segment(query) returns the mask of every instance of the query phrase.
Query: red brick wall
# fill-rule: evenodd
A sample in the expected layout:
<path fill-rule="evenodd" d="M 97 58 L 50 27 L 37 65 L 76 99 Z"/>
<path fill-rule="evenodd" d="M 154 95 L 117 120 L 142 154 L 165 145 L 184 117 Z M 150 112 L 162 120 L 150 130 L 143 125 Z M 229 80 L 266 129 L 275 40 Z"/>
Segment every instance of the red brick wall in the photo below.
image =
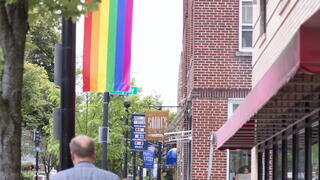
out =
<path fill-rule="evenodd" d="M 227 99 L 218 99 L 214 100 L 208 99 L 203 99 L 201 100 L 193 100 L 192 103 L 193 108 L 192 113 L 193 117 L 192 122 L 193 126 L 192 153 L 192 179 L 197 180 L 206 180 L 208 172 L 209 146 L 210 133 L 215 130 L 222 125 L 224 121 L 227 117 Z M 220 152 L 215 152 L 214 156 L 212 173 L 213 173 L 212 177 L 216 180 L 221 179 L 225 179 L 226 175 L 226 151 L 218 151 Z"/>
<path fill-rule="evenodd" d="M 235 57 L 235 53 L 238 49 L 239 17 L 239 0 L 195 0 L 194 5 L 194 70 L 194 87 L 227 88 L 237 88 L 235 87 L 243 88 L 250 87 L 251 81 L 251 73 L 250 71 L 251 63 L 247 60 Z"/>
<path fill-rule="evenodd" d="M 209 143 L 210 133 L 218 129 L 227 119 L 227 98 L 244 97 L 251 85 L 251 57 L 238 57 L 235 55 L 238 50 L 239 16 L 239 0 L 184 0 L 184 24 L 183 49 L 180 67 L 180 78 L 179 100 L 189 98 L 192 103 L 192 129 L 193 133 L 192 146 L 192 180 L 207 180 L 209 152 Z M 226 151 L 216 151 L 214 155 L 213 172 L 212 180 L 226 180 Z M 182 129 L 186 129 L 186 122 L 182 122 Z M 178 176 L 179 180 L 186 179 Z"/>

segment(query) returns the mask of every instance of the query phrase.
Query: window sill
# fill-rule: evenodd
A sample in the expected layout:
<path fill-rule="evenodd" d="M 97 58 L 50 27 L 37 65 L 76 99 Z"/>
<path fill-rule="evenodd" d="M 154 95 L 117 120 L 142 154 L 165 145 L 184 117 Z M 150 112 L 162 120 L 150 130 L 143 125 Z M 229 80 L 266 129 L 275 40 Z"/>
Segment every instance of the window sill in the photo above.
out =
<path fill-rule="evenodd" d="M 239 50 L 241 51 L 236 51 L 235 54 L 237 57 L 251 57 L 252 56 L 252 52 L 250 51 L 243 51 Z"/>

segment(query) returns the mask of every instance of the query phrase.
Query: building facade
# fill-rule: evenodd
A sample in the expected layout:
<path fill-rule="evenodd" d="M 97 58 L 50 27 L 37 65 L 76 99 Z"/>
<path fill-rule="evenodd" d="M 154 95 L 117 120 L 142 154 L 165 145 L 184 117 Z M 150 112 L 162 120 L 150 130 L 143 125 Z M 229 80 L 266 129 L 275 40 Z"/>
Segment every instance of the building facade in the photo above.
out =
<path fill-rule="evenodd" d="M 218 152 L 223 149 L 251 149 L 251 171 L 251 179 L 265 180 L 274 179 L 304 179 L 309 180 L 320 179 L 319 166 L 320 158 L 319 154 L 320 144 L 320 133 L 319 128 L 320 112 L 319 108 L 320 72 L 320 0 L 284 0 L 278 1 L 256 0 L 253 3 L 253 27 L 252 78 L 252 89 L 241 104 L 230 118 L 217 132 L 217 146 Z"/>
<path fill-rule="evenodd" d="M 246 95 L 250 91 L 251 85 L 251 73 L 252 29 L 253 25 L 252 12 L 252 0 L 184 0 L 183 21 L 183 49 L 181 56 L 179 79 L 178 99 L 179 104 L 183 106 L 174 122 L 176 130 L 183 131 L 192 130 L 192 141 L 178 142 L 177 145 L 178 156 L 177 169 L 177 179 L 190 180 L 190 179 L 199 180 L 207 179 L 208 173 L 209 145 L 209 140 L 211 132 L 217 130 L 228 118 L 228 112 L 232 114 L 233 110 Z M 237 152 L 221 150 L 214 153 L 214 164 L 212 174 L 212 179 L 233 179 L 237 170 L 241 164 L 237 164 L 233 159 L 243 159 L 243 164 L 250 165 L 250 153 L 246 152 Z"/>

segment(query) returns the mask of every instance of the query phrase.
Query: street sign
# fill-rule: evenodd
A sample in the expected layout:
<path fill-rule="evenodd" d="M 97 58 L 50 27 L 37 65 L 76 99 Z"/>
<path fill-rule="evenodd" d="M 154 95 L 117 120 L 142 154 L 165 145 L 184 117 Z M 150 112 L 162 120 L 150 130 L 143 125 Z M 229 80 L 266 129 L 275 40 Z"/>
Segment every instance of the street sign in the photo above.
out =
<path fill-rule="evenodd" d="M 42 149 L 38 146 L 35 148 L 36 152 L 40 152 L 41 150 Z"/>
<path fill-rule="evenodd" d="M 167 127 L 169 114 L 169 111 L 165 111 L 154 110 L 150 111 L 146 111 L 145 115 L 146 121 L 146 139 L 149 140 L 158 141 L 162 141 L 164 137 L 164 131 Z"/>
<path fill-rule="evenodd" d="M 130 87 L 130 91 L 126 92 L 109 92 L 110 94 L 117 95 L 136 95 L 138 92 L 138 87 L 132 86 Z"/>
<path fill-rule="evenodd" d="M 108 127 L 100 126 L 98 132 L 99 132 L 98 135 L 99 133 L 98 139 L 98 143 L 103 144 L 101 143 L 107 142 L 105 143 L 109 143 L 109 129 Z"/>
<path fill-rule="evenodd" d="M 145 137 L 145 118 L 144 114 L 132 114 L 131 123 L 131 140 L 130 144 L 131 146 L 131 150 L 136 151 L 142 151 L 147 150 L 148 145 L 146 140 Z"/>
<path fill-rule="evenodd" d="M 154 149 L 156 149 L 152 146 L 150 146 L 149 145 L 148 150 L 143 151 L 143 168 L 148 168 L 152 169 L 154 164 Z"/>

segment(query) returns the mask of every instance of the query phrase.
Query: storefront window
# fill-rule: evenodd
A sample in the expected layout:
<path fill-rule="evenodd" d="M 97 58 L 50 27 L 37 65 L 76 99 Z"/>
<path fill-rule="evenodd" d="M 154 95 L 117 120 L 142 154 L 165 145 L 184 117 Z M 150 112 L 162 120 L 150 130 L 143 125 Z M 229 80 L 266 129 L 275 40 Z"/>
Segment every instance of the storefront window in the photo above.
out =
<path fill-rule="evenodd" d="M 319 154 L 319 150 L 320 144 L 319 140 L 320 136 L 319 132 L 320 130 L 318 121 L 311 125 L 302 123 L 289 129 L 288 128 L 289 132 L 281 133 L 281 136 L 274 137 L 271 141 L 265 142 L 265 146 L 263 146 L 258 150 L 261 152 L 266 152 L 263 159 L 265 164 L 259 163 L 259 170 L 265 171 L 263 175 L 259 172 L 259 179 L 270 179 L 281 180 L 285 179 L 290 180 L 303 180 L 307 179 L 314 180 L 320 180 L 319 167 L 320 163 Z M 268 152 L 268 144 L 272 144 L 272 151 Z M 265 155 L 269 153 L 270 157 Z M 270 160 L 272 162 L 269 164 Z"/>
<path fill-rule="evenodd" d="M 230 150 L 229 153 L 229 180 L 250 180 L 251 176 L 251 155 L 250 151 L 240 150 Z"/>
<path fill-rule="evenodd" d="M 304 171 L 305 163 L 305 136 L 304 129 L 301 133 L 300 131 L 298 138 L 299 138 L 298 143 L 299 141 L 299 151 L 298 155 L 299 153 L 298 160 L 298 180 L 304 180 L 305 174 L 304 176 L 305 170 Z"/>
<path fill-rule="evenodd" d="M 251 178 L 251 151 L 239 150 L 228 150 L 227 153 L 228 153 L 227 174 L 227 179 L 230 180 L 250 180 Z M 243 100 L 243 98 L 229 98 L 228 101 L 228 118 L 229 120 L 233 113 Z"/>
<path fill-rule="evenodd" d="M 282 146 L 281 141 L 279 141 L 278 146 L 278 157 L 277 161 L 278 159 L 277 166 L 277 178 L 275 179 L 279 180 L 282 180 Z"/>
<path fill-rule="evenodd" d="M 287 178 L 288 180 L 292 180 L 293 178 L 293 140 L 292 135 L 288 137 L 287 156 Z"/>
<path fill-rule="evenodd" d="M 317 124 L 313 127 L 312 128 L 312 157 L 311 155 L 312 161 L 312 180 L 318 180 L 319 175 L 318 177 L 319 171 L 318 172 L 319 167 L 319 138 L 318 140 L 319 134 L 319 125 Z"/>

